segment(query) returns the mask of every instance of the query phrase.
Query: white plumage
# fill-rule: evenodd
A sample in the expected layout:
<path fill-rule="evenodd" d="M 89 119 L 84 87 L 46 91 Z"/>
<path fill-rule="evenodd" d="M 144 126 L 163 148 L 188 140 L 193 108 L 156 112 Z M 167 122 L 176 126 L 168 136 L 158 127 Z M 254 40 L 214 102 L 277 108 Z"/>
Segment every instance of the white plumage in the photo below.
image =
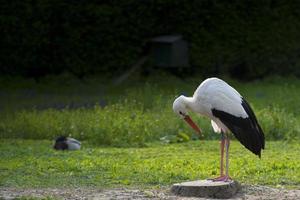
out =
<path fill-rule="evenodd" d="M 209 115 L 209 117 L 212 117 L 211 109 L 214 108 L 231 114 L 235 116 L 240 117 L 246 118 L 248 116 L 241 104 L 242 101 L 241 96 L 237 91 L 221 79 L 215 78 L 209 78 L 202 82 L 200 86 L 196 90 L 193 97 L 197 101 L 197 105 L 206 113 L 201 113 L 199 114 Z"/>
<path fill-rule="evenodd" d="M 67 138 L 66 143 L 68 147 L 68 150 L 79 150 L 81 146 L 81 142 L 80 142 L 77 140 L 73 138 Z"/>

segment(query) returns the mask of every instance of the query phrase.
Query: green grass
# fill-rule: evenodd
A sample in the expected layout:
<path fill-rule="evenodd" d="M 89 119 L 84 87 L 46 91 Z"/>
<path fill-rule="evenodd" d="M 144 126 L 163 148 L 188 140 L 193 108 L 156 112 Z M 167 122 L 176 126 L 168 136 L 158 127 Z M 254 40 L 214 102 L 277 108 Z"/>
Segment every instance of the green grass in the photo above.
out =
<path fill-rule="evenodd" d="M 0 78 L 0 186 L 11 187 L 120 187 L 156 187 L 182 181 L 200 179 L 217 176 L 219 171 L 218 135 L 213 133 L 209 120 L 192 114 L 191 115 L 204 131 L 205 141 L 189 141 L 194 132 L 172 112 L 172 104 L 177 95 L 184 93 L 190 97 L 203 78 L 190 78 L 185 81 L 168 75 L 161 74 L 141 80 L 137 76 L 119 86 L 114 86 L 105 80 L 91 77 L 83 82 L 68 76 L 58 77 L 47 77 L 37 84 L 32 80 Z M 254 156 L 237 142 L 233 140 L 231 152 L 231 176 L 245 184 L 254 184 L 300 188 L 300 106 L 300 79 L 275 77 L 248 83 L 242 83 L 225 78 L 232 85 L 249 101 L 255 112 L 267 138 L 266 147 L 261 160 Z M 57 135 L 69 135 L 83 141 L 83 150 L 70 152 L 53 151 L 51 142 Z M 167 144 L 167 139 L 175 144 Z M 159 142 L 162 137 L 166 139 Z"/>
<path fill-rule="evenodd" d="M 203 179 L 217 176 L 219 172 L 219 145 L 218 141 L 195 141 L 186 143 L 161 145 L 160 143 L 152 143 L 148 147 L 140 148 L 124 148 L 102 147 L 93 146 L 86 142 L 83 143 L 83 149 L 79 151 L 65 152 L 51 150 L 51 141 L 41 140 L 5 140 L 0 140 L 0 187 L 44 188 L 49 187 L 98 187 L 102 188 L 111 187 L 148 187 L 153 188 L 187 180 Z M 230 173 L 233 178 L 245 184 L 254 184 L 300 188 L 300 147 L 298 143 L 275 142 L 266 142 L 266 150 L 262 153 L 262 160 L 252 154 L 238 143 L 234 141 L 231 146 L 230 167 Z"/>
<path fill-rule="evenodd" d="M 31 80 L 21 79 L 0 79 L 0 93 L 0 138 L 48 139 L 52 139 L 59 135 L 69 135 L 81 140 L 86 140 L 92 143 L 104 145 L 129 147 L 144 146 L 149 142 L 157 141 L 164 136 L 171 137 L 181 134 L 192 136 L 193 131 L 172 112 L 172 104 L 175 98 L 182 93 L 190 96 L 204 78 L 190 78 L 186 80 L 182 80 L 167 74 L 160 74 L 144 79 L 133 78 L 119 86 L 114 86 L 107 80 L 92 77 L 83 82 L 68 76 L 46 78 L 37 83 Z M 250 102 L 260 122 L 268 140 L 295 140 L 300 141 L 300 109 L 299 105 L 300 99 L 300 80 L 293 78 L 283 78 L 275 77 L 259 81 L 247 83 L 242 83 L 224 78 L 231 84 Z M 217 135 L 213 133 L 209 120 L 191 114 L 194 119 L 204 131 L 205 139 L 218 139 Z M 102 101 L 106 101 L 106 107 L 101 107 Z"/>

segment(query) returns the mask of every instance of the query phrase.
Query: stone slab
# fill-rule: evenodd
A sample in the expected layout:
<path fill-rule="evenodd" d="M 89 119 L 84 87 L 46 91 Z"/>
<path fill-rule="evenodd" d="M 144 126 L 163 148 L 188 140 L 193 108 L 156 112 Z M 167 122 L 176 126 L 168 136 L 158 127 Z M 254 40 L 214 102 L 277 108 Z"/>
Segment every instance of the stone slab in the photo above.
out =
<path fill-rule="evenodd" d="M 197 180 L 195 181 L 185 182 L 181 183 L 177 183 L 172 186 L 171 191 L 173 193 L 176 195 L 190 197 L 201 197 L 220 198 L 229 198 L 236 194 L 239 190 L 241 188 L 240 184 L 236 181 L 231 181 L 225 182 L 221 181 L 201 180 Z"/>

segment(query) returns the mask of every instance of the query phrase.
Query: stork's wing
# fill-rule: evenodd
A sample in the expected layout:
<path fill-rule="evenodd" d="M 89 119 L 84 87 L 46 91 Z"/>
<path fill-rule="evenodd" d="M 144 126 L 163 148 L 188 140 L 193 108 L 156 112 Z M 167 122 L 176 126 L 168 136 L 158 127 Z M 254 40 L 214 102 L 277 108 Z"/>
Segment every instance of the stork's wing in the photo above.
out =
<path fill-rule="evenodd" d="M 260 157 L 261 155 L 261 149 L 264 149 L 265 143 L 264 134 L 260 126 L 257 121 L 256 117 L 254 113 L 249 105 L 246 100 L 241 97 L 241 103 L 234 105 L 238 107 L 240 106 L 248 116 L 244 117 L 215 108 L 212 108 L 212 113 L 215 117 L 219 118 L 222 123 L 227 127 L 244 146 L 252 152 Z"/>

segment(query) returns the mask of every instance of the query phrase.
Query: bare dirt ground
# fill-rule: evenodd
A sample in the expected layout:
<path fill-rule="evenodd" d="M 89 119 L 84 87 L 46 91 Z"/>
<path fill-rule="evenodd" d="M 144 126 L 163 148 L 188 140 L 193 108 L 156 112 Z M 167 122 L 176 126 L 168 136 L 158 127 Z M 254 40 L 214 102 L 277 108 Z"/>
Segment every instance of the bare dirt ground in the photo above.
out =
<path fill-rule="evenodd" d="M 100 200 L 117 199 L 138 199 L 145 200 L 150 199 L 183 200 L 207 200 L 207 198 L 195 198 L 181 197 L 175 196 L 169 192 L 169 188 L 163 188 L 156 190 L 149 190 L 127 189 L 123 188 L 115 189 L 89 189 L 85 188 L 69 189 L 26 189 L 6 188 L 0 187 L 0 199 L 13 199 L 23 197 L 47 198 L 51 197 L 57 199 L 77 200 L 90 199 Z M 242 200 L 246 199 L 253 200 L 265 200 L 269 199 L 288 200 L 300 200 L 300 190 L 292 190 L 280 189 L 263 186 L 255 186 L 245 185 L 239 193 L 234 196 L 231 200 Z"/>

